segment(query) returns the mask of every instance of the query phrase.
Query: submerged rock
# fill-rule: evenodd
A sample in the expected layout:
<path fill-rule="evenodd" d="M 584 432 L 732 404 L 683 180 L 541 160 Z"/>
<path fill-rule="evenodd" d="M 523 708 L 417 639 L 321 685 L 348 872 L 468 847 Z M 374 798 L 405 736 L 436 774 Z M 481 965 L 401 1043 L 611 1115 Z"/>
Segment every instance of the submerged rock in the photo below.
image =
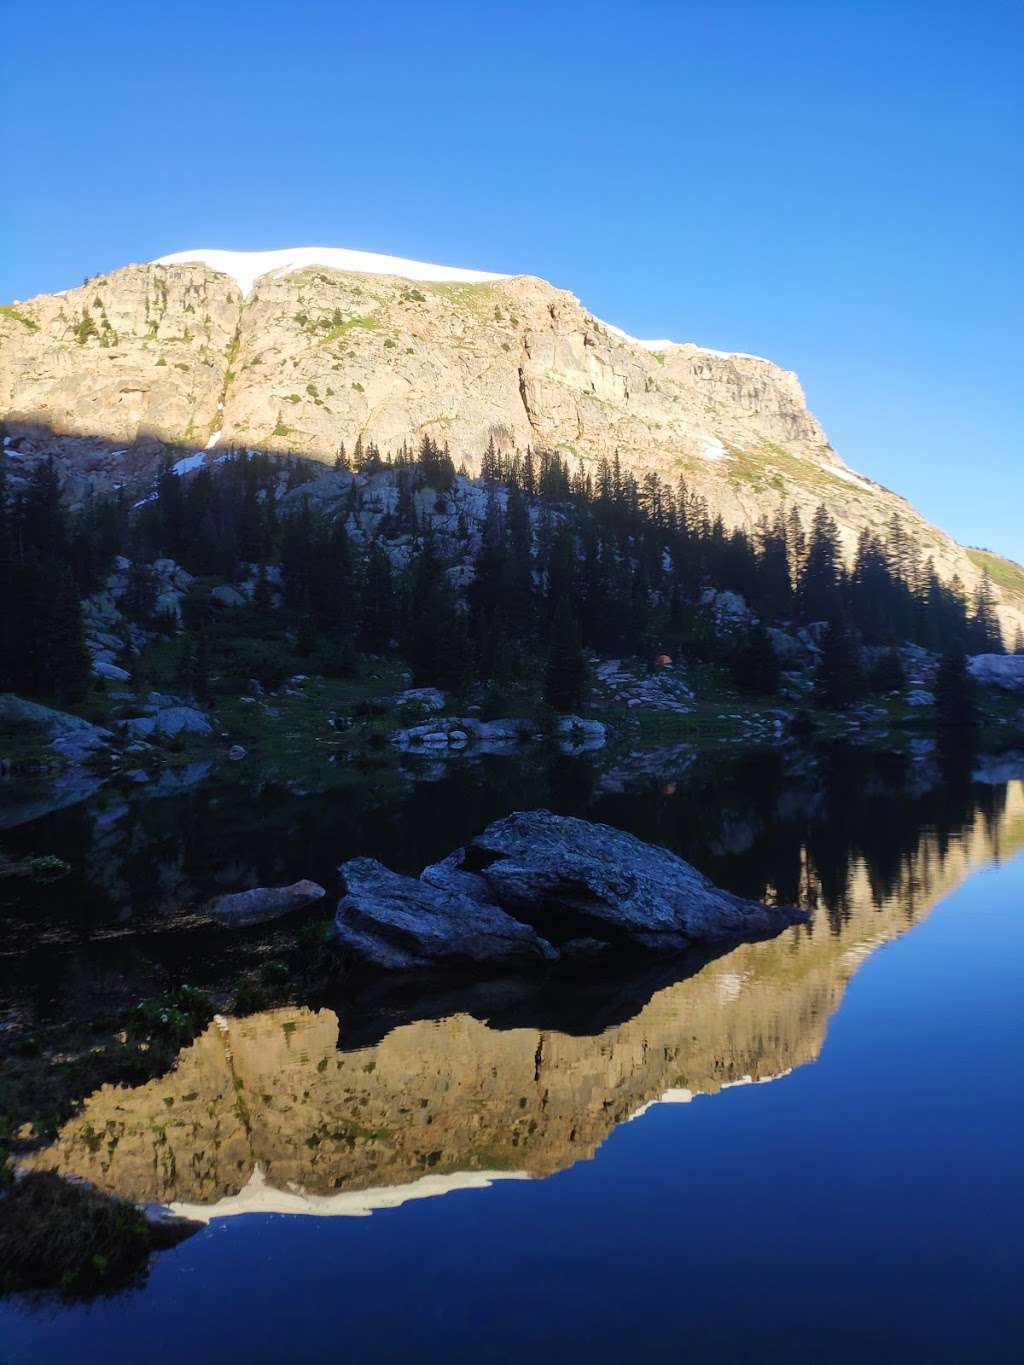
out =
<path fill-rule="evenodd" d="M 220 896 L 207 907 L 210 916 L 228 927 L 244 927 L 264 922 L 308 906 L 323 898 L 327 893 L 322 886 L 309 880 L 302 880 L 289 886 L 274 888 L 254 888 L 248 891 Z"/>
<path fill-rule="evenodd" d="M 584 943 L 587 955 L 615 945 L 659 952 L 678 952 L 699 944 L 718 944 L 773 935 L 789 925 L 807 920 L 806 912 L 748 901 L 719 888 L 676 855 L 611 827 L 542 811 L 514 814 L 493 824 L 466 847 L 424 870 L 419 879 L 395 875 L 373 859 L 355 859 L 341 867 L 347 892 L 339 904 L 333 932 L 334 941 L 355 956 L 382 968 L 409 968 L 462 959 L 477 962 L 578 956 Z"/>

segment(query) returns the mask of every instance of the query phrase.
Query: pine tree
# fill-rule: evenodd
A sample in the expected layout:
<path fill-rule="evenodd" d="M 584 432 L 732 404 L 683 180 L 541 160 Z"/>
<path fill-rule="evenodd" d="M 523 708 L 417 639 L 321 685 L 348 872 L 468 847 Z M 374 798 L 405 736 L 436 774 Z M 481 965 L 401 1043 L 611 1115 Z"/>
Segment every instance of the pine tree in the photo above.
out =
<path fill-rule="evenodd" d="M 85 642 L 81 600 L 69 567 L 65 564 L 53 567 L 47 578 L 52 601 L 48 623 L 48 651 L 49 675 L 54 695 L 64 702 L 73 702 L 81 699 L 87 690 L 90 676 L 90 662 Z"/>
<path fill-rule="evenodd" d="M 832 620 L 841 609 L 841 567 L 838 529 L 834 520 L 822 504 L 815 513 L 809 546 L 799 579 L 797 596 L 800 616 L 803 621 Z"/>
<path fill-rule="evenodd" d="M 201 705 L 208 705 L 210 701 L 210 653 L 209 638 L 205 629 L 201 629 L 198 633 L 196 642 L 194 660 L 194 695 Z"/>
<path fill-rule="evenodd" d="M 736 654 L 733 664 L 733 678 L 737 685 L 745 690 L 762 695 L 774 695 L 778 690 L 780 679 L 780 667 L 768 630 L 758 622 L 750 630 L 745 641 Z"/>
<path fill-rule="evenodd" d="M 368 648 L 375 652 L 383 650 L 388 644 L 395 632 L 397 621 L 397 607 L 390 563 L 387 554 L 375 540 L 371 545 L 367 556 L 362 603 L 361 624 L 362 635 Z"/>
<path fill-rule="evenodd" d="M 174 676 L 176 689 L 183 695 L 190 698 L 195 696 L 196 673 L 195 668 L 195 652 L 192 638 L 185 634 L 180 643 L 180 650 Z"/>
<path fill-rule="evenodd" d="M 179 562 L 184 559 L 186 546 L 185 503 L 181 479 L 173 472 L 170 460 L 165 460 L 157 484 L 156 506 L 160 525 L 161 547 L 167 555 Z"/>
<path fill-rule="evenodd" d="M 545 701 L 557 711 L 566 712 L 577 710 L 585 703 L 587 692 L 587 669 L 580 638 L 579 628 L 568 595 L 563 595 L 556 608 L 551 635 L 551 641 L 544 688 Z"/>
<path fill-rule="evenodd" d="M 996 606 L 996 602 L 989 571 L 984 570 L 974 593 L 970 626 L 970 647 L 972 652 L 979 654 L 986 653 L 1001 654 L 1006 652 Z"/>
<path fill-rule="evenodd" d="M 14 629 L 15 617 L 14 588 L 15 584 L 15 571 L 13 529 L 6 484 L 6 459 L 0 454 L 0 687 L 10 686 L 13 675 L 11 667 L 15 645 Z"/>
<path fill-rule="evenodd" d="M 936 709 L 939 722 L 942 726 L 952 728 L 964 728 L 975 724 L 976 718 L 973 681 L 967 669 L 963 648 L 954 643 L 944 651 L 937 672 L 935 684 Z"/>
<path fill-rule="evenodd" d="M 272 595 L 265 564 L 259 565 L 253 593 L 252 602 L 253 609 L 262 616 L 268 615 L 272 609 Z"/>
<path fill-rule="evenodd" d="M 854 633 L 845 621 L 837 617 L 830 621 L 822 643 L 822 651 L 815 678 L 815 698 L 821 706 L 843 711 L 862 697 L 864 692 L 864 679 L 859 644 Z"/>
<path fill-rule="evenodd" d="M 870 671 L 870 686 L 873 691 L 879 693 L 890 693 L 902 691 L 906 684 L 906 674 L 901 655 L 895 648 L 884 651 L 878 658 Z"/>
<path fill-rule="evenodd" d="M 456 607 L 452 612 L 442 636 L 437 679 L 444 689 L 458 696 L 463 694 L 473 682 L 477 672 L 475 654 L 467 625 L 466 614 Z"/>

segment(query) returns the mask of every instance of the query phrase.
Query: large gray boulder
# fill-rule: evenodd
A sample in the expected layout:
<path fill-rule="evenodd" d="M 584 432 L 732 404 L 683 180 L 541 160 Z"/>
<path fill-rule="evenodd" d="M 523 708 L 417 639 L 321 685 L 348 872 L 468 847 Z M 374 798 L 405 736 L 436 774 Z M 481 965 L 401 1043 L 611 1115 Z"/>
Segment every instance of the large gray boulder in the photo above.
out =
<path fill-rule="evenodd" d="M 972 677 L 983 685 L 996 687 L 1008 691 L 1024 691 L 1024 655 L 1007 655 L 983 654 L 970 657 L 967 662 L 968 669 Z"/>
<path fill-rule="evenodd" d="M 357 858 L 344 863 L 340 869 L 346 891 L 338 906 L 331 936 L 338 947 L 371 965 L 387 969 L 405 969 L 463 962 L 541 961 L 554 958 L 557 952 L 527 925 L 515 920 L 494 904 L 462 894 L 458 886 L 440 887 L 392 872 L 372 858 Z"/>
<path fill-rule="evenodd" d="M 380 968 L 405 969 L 444 963 L 550 959 L 578 956 L 581 943 L 590 951 L 617 946 L 672 953 L 700 943 L 720 944 L 768 936 L 809 917 L 799 909 L 769 907 L 722 891 L 676 855 L 607 826 L 541 811 L 514 814 L 497 822 L 466 847 L 424 870 L 419 879 L 396 875 L 371 858 L 354 859 L 340 868 L 347 890 L 339 904 L 332 934 L 335 943 L 356 957 Z"/>
<path fill-rule="evenodd" d="M 302 880 L 289 886 L 273 888 L 256 888 L 219 897 L 207 907 L 207 913 L 214 919 L 227 927 L 245 927 L 274 919 L 310 905 L 322 899 L 327 893 L 322 886 L 309 880 Z"/>
<path fill-rule="evenodd" d="M 172 705 L 164 707 L 150 707 L 154 714 L 132 718 L 124 722 L 125 729 L 134 736 L 140 738 L 152 738 L 155 734 L 171 739 L 183 734 L 208 735 L 214 733 L 214 728 L 208 716 L 198 709 L 184 705 Z"/>
<path fill-rule="evenodd" d="M 532 924 L 556 945 L 581 936 L 635 944 L 652 951 L 675 951 L 700 943 L 715 943 L 771 935 L 809 916 L 791 907 L 770 907 L 723 891 L 677 855 L 608 826 L 541 810 L 515 813 L 491 825 L 466 848 L 423 873 L 423 880 L 438 888 L 453 886 L 466 893 L 466 873 L 474 878 L 477 896 L 485 896 L 510 914 Z"/>

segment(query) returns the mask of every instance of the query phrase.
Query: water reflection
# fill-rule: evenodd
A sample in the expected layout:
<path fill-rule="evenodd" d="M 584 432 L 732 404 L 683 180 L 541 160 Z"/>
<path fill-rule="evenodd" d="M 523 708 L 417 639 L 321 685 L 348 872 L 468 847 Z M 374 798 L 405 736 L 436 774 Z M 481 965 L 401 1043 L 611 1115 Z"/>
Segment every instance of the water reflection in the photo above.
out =
<path fill-rule="evenodd" d="M 656 990 L 636 1014 L 594 1036 L 540 1027 L 495 1027 L 496 1019 L 465 1013 L 401 1024 L 371 1046 L 351 1051 L 336 1011 L 293 1007 L 214 1023 L 182 1054 L 170 1074 L 135 1089 L 101 1088 L 34 1163 L 77 1174 L 138 1201 L 166 1202 L 215 1215 L 260 1210 L 353 1214 L 508 1177 L 543 1177 L 591 1156 L 613 1129 L 658 1102 L 685 1102 L 731 1085 L 769 1081 L 815 1059 L 848 980 L 867 955 L 904 931 L 971 870 L 1024 846 L 1024 782 L 1009 783 L 953 829 L 947 824 L 926 828 L 883 869 L 858 855 L 848 859 L 841 877 L 833 864 L 826 902 L 836 910 L 768 942 L 742 946 L 687 978 Z M 826 892 L 810 851 L 804 846 L 800 871 L 806 899 L 822 898 Z"/>

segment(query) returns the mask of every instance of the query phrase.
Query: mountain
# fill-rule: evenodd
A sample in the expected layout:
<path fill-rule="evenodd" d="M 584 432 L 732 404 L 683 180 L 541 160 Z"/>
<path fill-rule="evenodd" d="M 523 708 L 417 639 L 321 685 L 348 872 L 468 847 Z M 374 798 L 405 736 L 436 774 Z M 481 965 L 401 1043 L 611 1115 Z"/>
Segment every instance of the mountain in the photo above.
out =
<path fill-rule="evenodd" d="M 834 514 L 848 553 L 864 527 L 881 531 L 895 514 L 909 538 L 947 579 L 957 572 L 969 589 L 980 577 L 979 561 L 892 491 L 852 470 L 839 458 L 808 407 L 796 375 L 763 358 L 665 341 L 641 341 L 594 317 L 575 296 L 535 277 L 489 274 L 334 248 L 303 248 L 277 252 L 190 251 L 92 278 L 79 288 L 0 308 L 0 413 L 14 462 L 53 451 L 73 492 L 87 485 L 147 485 L 170 444 L 178 457 L 237 448 L 283 451 L 331 461 L 341 445 L 373 439 L 385 453 L 428 433 L 474 471 L 486 447 L 546 447 L 590 463 L 617 453 L 628 466 L 686 480 L 729 525 L 749 525 L 784 500 L 809 516 L 821 502 Z M 1024 580 L 1005 573 L 998 580 L 1004 624 L 1012 631 L 1024 617 Z"/>

